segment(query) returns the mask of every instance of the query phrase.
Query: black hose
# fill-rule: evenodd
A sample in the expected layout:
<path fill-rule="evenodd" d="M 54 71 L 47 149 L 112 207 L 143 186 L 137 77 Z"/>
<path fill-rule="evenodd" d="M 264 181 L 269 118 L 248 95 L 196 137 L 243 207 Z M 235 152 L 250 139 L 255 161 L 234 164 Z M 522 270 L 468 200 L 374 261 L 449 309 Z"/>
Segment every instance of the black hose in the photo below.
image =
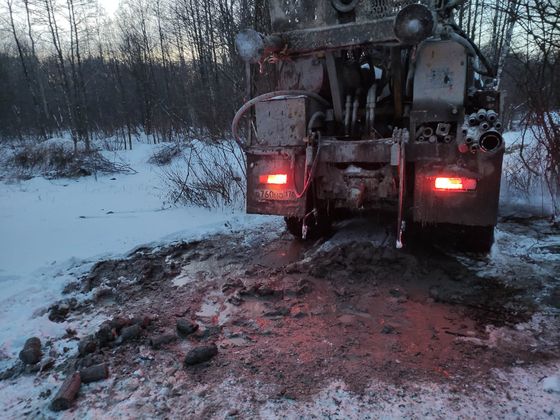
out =
<path fill-rule="evenodd" d="M 448 24 L 453 28 L 456 33 L 467 41 L 472 47 L 484 66 L 488 72 L 484 72 L 476 71 L 485 76 L 492 77 L 496 77 L 496 72 L 495 68 L 491 65 L 476 43 L 471 39 L 468 36 L 459 26 L 454 23 Z"/>
<path fill-rule="evenodd" d="M 244 145 L 239 138 L 238 131 L 238 125 L 243 115 L 253 106 L 260 102 L 279 96 L 306 96 L 316 100 L 325 106 L 330 106 L 329 102 L 319 95 L 313 92 L 298 90 L 282 90 L 267 93 L 258 96 L 248 101 L 239 109 L 234 117 L 232 124 L 232 134 L 236 142 L 243 148 Z"/>

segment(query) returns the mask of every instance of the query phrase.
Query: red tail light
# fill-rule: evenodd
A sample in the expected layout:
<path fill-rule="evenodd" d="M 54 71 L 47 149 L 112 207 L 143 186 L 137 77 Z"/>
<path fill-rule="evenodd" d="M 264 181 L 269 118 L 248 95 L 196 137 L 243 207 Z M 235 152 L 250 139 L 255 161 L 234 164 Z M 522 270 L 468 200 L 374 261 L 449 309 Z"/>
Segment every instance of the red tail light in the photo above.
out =
<path fill-rule="evenodd" d="M 259 176 L 259 182 L 262 184 L 283 185 L 287 184 L 287 174 L 270 174 L 266 175 L 263 175 Z"/>
<path fill-rule="evenodd" d="M 477 185 L 477 180 L 470 178 L 440 177 L 436 177 L 434 187 L 438 191 L 471 191 L 476 189 Z"/>

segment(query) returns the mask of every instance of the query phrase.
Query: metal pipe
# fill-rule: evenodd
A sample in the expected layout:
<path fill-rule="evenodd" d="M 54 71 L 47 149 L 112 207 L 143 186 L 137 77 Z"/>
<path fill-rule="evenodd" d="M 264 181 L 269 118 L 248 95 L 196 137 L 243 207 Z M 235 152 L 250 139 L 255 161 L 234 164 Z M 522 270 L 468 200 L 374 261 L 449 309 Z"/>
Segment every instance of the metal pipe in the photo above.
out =
<path fill-rule="evenodd" d="M 503 143 L 503 139 L 501 135 L 496 130 L 492 130 L 483 134 L 480 139 L 480 145 L 481 149 L 485 152 L 495 152 L 501 147 Z"/>
<path fill-rule="evenodd" d="M 433 134 L 433 129 L 430 127 L 425 127 L 423 131 L 423 135 L 428 138 L 432 136 Z"/>
<path fill-rule="evenodd" d="M 477 119 L 482 122 L 483 120 L 484 122 L 487 118 L 487 113 L 485 109 L 480 109 L 477 113 Z"/>
<path fill-rule="evenodd" d="M 353 104 L 352 114 L 351 129 L 351 134 L 354 135 L 355 133 L 359 107 L 359 95 L 357 90 L 356 95 Z"/>
<path fill-rule="evenodd" d="M 368 91 L 366 105 L 366 123 L 368 134 L 372 132 L 374 128 L 375 122 L 375 111 L 377 99 L 377 85 L 374 83 Z"/>
<path fill-rule="evenodd" d="M 350 128 L 351 114 L 352 100 L 351 95 L 347 95 L 346 99 L 345 110 L 345 118 L 344 122 L 345 128 L 345 134 L 348 135 L 349 133 Z"/>

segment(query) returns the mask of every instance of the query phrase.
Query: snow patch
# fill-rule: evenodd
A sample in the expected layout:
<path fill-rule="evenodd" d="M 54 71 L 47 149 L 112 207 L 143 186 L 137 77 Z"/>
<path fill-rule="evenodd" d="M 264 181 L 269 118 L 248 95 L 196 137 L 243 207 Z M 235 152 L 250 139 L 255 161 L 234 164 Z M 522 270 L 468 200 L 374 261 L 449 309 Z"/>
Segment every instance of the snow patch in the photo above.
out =
<path fill-rule="evenodd" d="M 543 380 L 543 390 L 550 393 L 560 393 L 560 376 L 550 376 L 552 377 L 548 377 Z"/>

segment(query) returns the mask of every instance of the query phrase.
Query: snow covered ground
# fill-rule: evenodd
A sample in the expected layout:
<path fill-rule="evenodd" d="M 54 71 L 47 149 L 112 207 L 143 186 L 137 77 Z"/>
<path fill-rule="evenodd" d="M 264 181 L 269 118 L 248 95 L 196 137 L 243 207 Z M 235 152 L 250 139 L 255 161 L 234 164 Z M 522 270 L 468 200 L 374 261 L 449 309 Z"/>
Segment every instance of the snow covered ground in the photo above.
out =
<path fill-rule="evenodd" d="M 276 260 L 286 257 L 291 239 L 282 236 L 282 224 L 276 218 L 248 216 L 234 209 L 210 210 L 164 205 L 166 193 L 160 168 L 147 162 L 158 146 L 137 142 L 132 151 L 104 152 L 108 158 L 129 164 L 137 173 L 67 179 L 49 180 L 39 177 L 17 182 L 0 182 L 0 372 L 13 365 L 26 338 L 37 335 L 55 355 L 57 367 L 51 371 L 0 382 L 0 418 L 43 417 L 128 418 L 178 416 L 190 412 L 194 417 L 343 418 L 394 417 L 465 417 L 560 418 L 557 407 L 560 398 L 558 358 L 532 360 L 533 348 L 524 349 L 525 361 L 500 355 L 500 366 L 490 363 L 492 381 L 473 375 L 473 387 L 458 387 L 472 379 L 453 374 L 448 384 L 399 380 L 392 384 L 389 373 L 395 373 L 395 365 L 376 375 L 363 372 L 373 382 L 361 393 L 355 393 L 337 379 L 308 398 L 295 401 L 271 389 L 285 384 L 253 380 L 250 368 L 264 361 L 261 372 L 270 372 L 267 363 L 291 362 L 291 354 L 306 343 L 289 340 L 309 330 L 309 319 L 320 319 L 321 313 L 301 319 L 288 315 L 272 322 L 272 330 L 260 335 L 251 331 L 251 344 L 229 341 L 216 364 L 207 369 L 212 375 L 201 374 L 201 382 L 176 361 L 189 345 L 185 340 L 170 351 L 154 352 L 142 344 L 134 357 L 126 345 L 111 351 L 111 379 L 98 384 L 87 385 L 74 410 L 58 416 L 48 410 L 49 401 L 63 379 L 61 366 L 75 354 L 76 339 L 66 331 L 72 328 L 80 338 L 95 331 L 99 323 L 117 310 L 115 302 L 102 303 L 61 323 L 49 322 L 47 308 L 62 297 L 64 286 L 86 274 L 100 260 L 128 256 L 131 250 L 209 236 L 214 233 L 230 233 L 229 243 L 220 243 L 220 237 L 209 237 L 213 247 L 200 247 L 201 261 L 183 264 L 195 280 L 209 257 L 220 269 L 216 274 L 189 284 L 169 280 L 158 289 L 144 289 L 122 305 L 127 314 L 161 307 L 161 312 L 173 312 L 168 297 L 178 295 L 182 302 L 222 299 L 222 283 L 232 270 L 240 277 L 283 281 L 290 278 Z M 453 256 L 469 270 L 481 276 L 535 292 L 534 301 L 547 309 L 545 325 L 539 311 L 531 323 L 481 332 L 469 345 L 486 349 L 494 336 L 518 337 L 516 327 L 530 338 L 548 345 L 558 337 L 539 336 L 545 330 L 557 332 L 558 311 L 553 311 L 560 288 L 549 271 L 557 265 L 559 236 L 551 233 L 547 221 L 539 220 L 528 226 L 505 222 L 498 228 L 497 243 L 490 259 Z M 415 282 L 401 284 L 403 290 L 410 287 L 411 298 L 399 303 L 390 293 L 370 294 L 363 291 L 349 294 L 333 285 L 317 290 L 335 301 L 333 316 L 338 316 L 339 307 L 349 311 L 353 318 L 363 315 L 348 305 L 365 303 L 359 300 L 368 296 L 398 312 L 404 307 L 422 305 L 433 312 L 432 279 L 421 294 Z M 385 229 L 374 235 L 359 225 L 355 230 L 347 226 L 317 249 L 325 252 L 336 246 L 353 245 L 361 233 L 365 242 L 384 237 Z M 359 323 L 341 334 L 336 323 L 320 325 L 319 330 L 344 341 L 362 330 L 365 338 L 378 333 L 375 316 L 370 321 L 375 327 Z M 251 352 L 260 342 L 264 353 L 280 349 L 267 343 L 276 337 L 286 346 L 285 357 L 267 359 Z M 440 331 L 441 341 L 449 341 L 451 348 L 460 349 L 469 340 Z M 380 337 L 373 345 L 415 336 L 404 333 Z M 334 354 L 330 366 L 354 362 L 343 354 Z M 395 280 L 385 274 L 377 282 L 393 290 Z M 501 353 L 511 342 L 501 339 L 505 344 L 484 354 Z M 299 359 L 286 372 L 302 372 Z M 446 286 L 455 287 L 467 283 L 450 278 Z M 309 301 L 304 304 L 319 305 L 322 301 L 312 294 Z M 118 292 L 126 296 L 127 281 L 123 281 Z M 394 358 L 393 346 L 381 358 Z M 240 361 L 237 352 L 246 348 L 245 356 Z M 512 297 L 504 306 L 520 303 Z M 323 367 L 316 372 L 330 379 Z M 450 314 L 455 314 L 456 306 L 449 305 Z M 339 276 L 347 281 L 351 273 Z M 457 367 L 464 360 L 458 355 Z"/>
<path fill-rule="evenodd" d="M 64 333 L 64 325 L 49 322 L 45 314 L 37 311 L 58 299 L 65 284 L 76 270 L 86 270 L 94 261 L 128 252 L 133 248 L 146 244 L 187 239 L 257 222 L 259 218 L 242 215 L 237 209 L 209 210 L 193 207 L 164 207 L 165 191 L 160 168 L 147 162 L 151 155 L 161 146 L 135 142 L 133 151 L 104 152 L 109 159 L 129 164 L 137 173 L 50 180 L 40 177 L 10 183 L 0 182 L 0 371 L 3 367 L 3 360 L 15 356 L 28 336 L 37 335 L 44 339 Z"/>

